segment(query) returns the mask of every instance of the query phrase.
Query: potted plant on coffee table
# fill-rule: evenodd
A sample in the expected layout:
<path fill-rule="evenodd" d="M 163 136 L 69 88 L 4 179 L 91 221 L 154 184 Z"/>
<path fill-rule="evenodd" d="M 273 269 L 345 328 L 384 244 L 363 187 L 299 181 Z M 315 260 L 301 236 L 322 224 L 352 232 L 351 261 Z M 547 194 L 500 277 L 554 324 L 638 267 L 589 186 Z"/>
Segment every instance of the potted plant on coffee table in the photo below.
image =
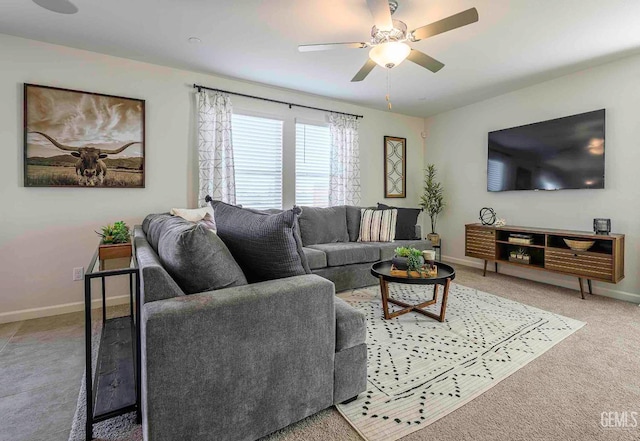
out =
<path fill-rule="evenodd" d="M 129 258 L 132 256 L 131 236 L 129 227 L 122 221 L 118 221 L 113 224 L 107 225 L 102 227 L 101 232 L 95 232 L 102 238 L 100 243 L 98 252 L 101 263 L 101 268 L 104 267 L 103 262 L 110 259 Z"/>
<path fill-rule="evenodd" d="M 436 232 L 436 228 L 438 216 L 443 210 L 445 206 L 444 197 L 444 192 L 441 183 L 435 181 L 437 171 L 434 164 L 429 164 L 426 170 L 424 184 L 424 193 L 421 198 L 421 206 L 427 213 L 430 218 L 431 224 L 431 233 L 426 236 L 431 241 L 432 245 L 439 245 L 440 241 L 440 236 Z"/>
<path fill-rule="evenodd" d="M 408 270 L 411 265 L 409 264 L 414 264 L 413 267 L 420 267 L 424 264 L 424 259 L 421 251 L 415 248 L 411 247 L 398 247 L 394 250 L 395 254 L 392 260 L 392 264 L 396 269 L 401 270 Z M 414 268 L 411 270 L 417 270 Z"/>

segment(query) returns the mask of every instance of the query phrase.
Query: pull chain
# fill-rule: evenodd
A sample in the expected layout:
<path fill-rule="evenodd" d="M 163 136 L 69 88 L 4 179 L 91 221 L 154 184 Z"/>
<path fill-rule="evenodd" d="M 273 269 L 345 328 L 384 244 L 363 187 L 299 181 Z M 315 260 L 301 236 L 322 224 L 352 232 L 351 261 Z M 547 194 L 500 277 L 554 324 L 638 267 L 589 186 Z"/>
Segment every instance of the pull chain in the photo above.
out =
<path fill-rule="evenodd" d="M 392 110 L 392 105 L 390 99 L 390 88 L 389 73 L 390 69 L 387 68 L 386 70 L 387 76 L 387 93 L 385 98 L 388 104 L 388 110 Z"/>

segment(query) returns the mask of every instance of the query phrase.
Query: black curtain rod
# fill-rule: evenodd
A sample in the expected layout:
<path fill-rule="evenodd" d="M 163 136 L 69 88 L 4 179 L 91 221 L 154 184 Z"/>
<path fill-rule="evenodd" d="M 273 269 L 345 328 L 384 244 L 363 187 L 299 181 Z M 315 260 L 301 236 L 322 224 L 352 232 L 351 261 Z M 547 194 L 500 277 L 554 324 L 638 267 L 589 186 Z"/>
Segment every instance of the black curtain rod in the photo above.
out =
<path fill-rule="evenodd" d="M 211 88 L 197 84 L 193 84 L 194 88 L 198 89 L 198 93 L 203 89 L 207 90 L 220 92 L 243 97 L 261 100 L 274 103 L 286 105 L 291 109 L 293 106 L 303 108 L 328 112 L 356 117 L 357 118 L 363 118 L 363 115 L 359 115 L 342 112 L 339 112 L 321 108 L 303 105 L 287 102 L 272 99 L 250 95 L 239 93 L 227 91 L 219 89 Z"/>

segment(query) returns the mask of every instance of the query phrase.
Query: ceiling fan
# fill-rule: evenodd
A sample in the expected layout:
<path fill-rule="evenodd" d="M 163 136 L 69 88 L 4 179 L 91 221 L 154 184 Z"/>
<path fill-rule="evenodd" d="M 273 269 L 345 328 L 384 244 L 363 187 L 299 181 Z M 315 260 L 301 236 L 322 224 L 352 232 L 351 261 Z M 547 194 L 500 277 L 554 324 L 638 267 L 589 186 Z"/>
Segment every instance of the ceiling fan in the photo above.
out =
<path fill-rule="evenodd" d="M 356 82 L 363 81 L 376 65 L 390 69 L 407 59 L 435 73 L 444 67 L 443 63 L 409 46 L 407 42 L 416 42 L 478 21 L 478 13 L 476 9 L 472 8 L 438 21 L 407 32 L 407 25 L 399 20 L 392 19 L 391 15 L 398 9 L 398 2 L 394 0 L 366 0 L 374 20 L 374 25 L 371 30 L 371 42 L 355 42 L 320 44 L 298 45 L 299 52 L 315 51 L 346 48 L 355 48 L 359 49 L 370 48 L 369 59 L 351 81 Z"/>

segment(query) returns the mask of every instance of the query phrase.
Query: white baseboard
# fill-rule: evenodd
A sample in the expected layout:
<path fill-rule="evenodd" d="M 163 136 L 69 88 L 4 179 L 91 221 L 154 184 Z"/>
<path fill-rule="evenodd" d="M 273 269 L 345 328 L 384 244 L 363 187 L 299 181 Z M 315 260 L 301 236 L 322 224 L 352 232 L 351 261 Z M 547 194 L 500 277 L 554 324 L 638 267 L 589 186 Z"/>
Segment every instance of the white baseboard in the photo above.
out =
<path fill-rule="evenodd" d="M 52 306 L 0 313 L 0 324 L 58 315 L 80 311 L 84 311 L 84 302 L 75 302 L 65 304 Z M 106 297 L 106 302 L 107 306 L 113 306 L 129 303 L 129 295 Z M 102 299 L 94 299 L 92 302 L 92 309 L 102 308 Z"/>
<path fill-rule="evenodd" d="M 522 269 L 508 264 L 502 265 L 499 264 L 499 272 L 505 274 L 521 278 L 564 287 L 570 289 L 579 290 L 576 278 L 571 276 L 566 276 L 550 272 L 544 273 L 531 271 L 526 269 Z M 597 282 L 593 282 L 593 290 L 594 294 L 608 297 L 633 303 L 640 304 L 640 294 L 632 293 L 605 287 L 603 283 Z M 460 258 L 449 256 L 443 256 L 443 260 L 453 263 L 478 268 L 483 268 L 483 261 L 476 259 L 464 258 Z M 487 270 L 493 272 L 494 267 L 491 262 L 487 265 Z"/>

